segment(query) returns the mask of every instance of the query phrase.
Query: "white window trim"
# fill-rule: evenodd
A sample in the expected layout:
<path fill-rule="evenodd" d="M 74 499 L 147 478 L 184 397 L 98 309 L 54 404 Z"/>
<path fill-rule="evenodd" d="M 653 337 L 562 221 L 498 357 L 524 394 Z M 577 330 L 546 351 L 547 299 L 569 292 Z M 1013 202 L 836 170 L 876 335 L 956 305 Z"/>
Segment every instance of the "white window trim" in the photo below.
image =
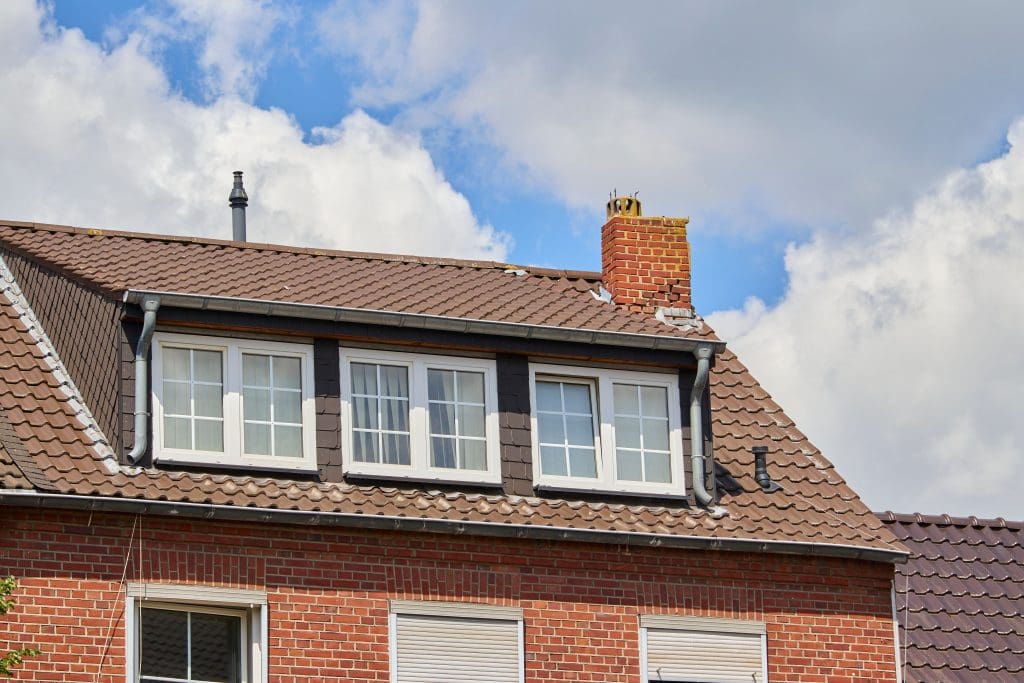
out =
<path fill-rule="evenodd" d="M 406 614 L 465 619 L 488 619 L 502 621 L 516 621 L 518 625 L 518 647 L 519 683 L 525 683 L 525 642 L 523 610 L 519 608 L 472 603 L 463 603 L 451 601 L 426 601 L 390 600 L 388 624 L 389 630 L 389 666 L 391 683 L 398 683 L 397 620 L 398 614 Z"/>
<path fill-rule="evenodd" d="M 340 349 L 343 450 L 344 473 L 384 479 L 397 479 L 465 483 L 501 484 L 499 421 L 496 374 L 496 362 L 492 359 L 485 359 L 361 349 Z M 353 451 L 351 363 L 382 363 L 409 367 L 410 413 L 410 465 L 357 462 L 352 456 Z M 427 380 L 427 368 L 435 369 L 483 372 L 485 385 L 485 434 L 487 470 L 483 471 L 431 467 L 429 457 L 429 422 Z"/>
<path fill-rule="evenodd" d="M 137 683 L 139 676 L 139 651 L 138 646 L 140 609 L 145 607 L 186 611 L 239 615 L 242 619 L 242 641 L 248 648 L 247 657 L 243 657 L 243 683 L 267 683 L 268 651 L 268 628 L 269 622 L 266 593 L 261 591 L 181 585 L 129 583 L 126 590 L 125 621 L 125 650 L 126 656 L 125 683 Z"/>
<path fill-rule="evenodd" d="M 623 493 L 677 497 L 686 496 L 684 474 L 679 380 L 675 373 L 630 371 L 586 367 L 531 363 L 530 376 L 531 430 L 534 484 L 539 487 L 549 489 Z M 537 376 L 544 378 L 593 381 L 596 385 L 598 436 L 596 441 L 598 461 L 597 478 L 544 475 L 541 470 L 536 389 Z M 613 387 L 616 382 L 664 387 L 668 394 L 669 443 L 672 483 L 668 484 L 618 480 L 616 471 Z"/>
<path fill-rule="evenodd" d="M 648 629 L 652 628 L 656 629 L 686 631 L 759 634 L 761 643 L 761 679 L 756 683 L 768 683 L 767 630 L 765 622 L 760 621 L 709 617 L 661 615 L 639 615 L 640 637 L 641 683 L 659 683 L 648 678 Z"/>
<path fill-rule="evenodd" d="M 312 345 L 271 341 L 157 332 L 153 337 L 152 399 L 153 403 L 153 453 L 155 462 L 175 464 L 203 464 L 233 467 L 246 467 L 274 470 L 316 471 L 316 420 Z M 220 351 L 223 355 L 224 407 L 224 452 L 163 448 L 163 346 Z M 241 359 L 243 352 L 298 357 L 302 363 L 302 399 L 301 409 L 303 432 L 302 457 L 256 456 L 242 454 L 242 436 L 243 428 Z"/>

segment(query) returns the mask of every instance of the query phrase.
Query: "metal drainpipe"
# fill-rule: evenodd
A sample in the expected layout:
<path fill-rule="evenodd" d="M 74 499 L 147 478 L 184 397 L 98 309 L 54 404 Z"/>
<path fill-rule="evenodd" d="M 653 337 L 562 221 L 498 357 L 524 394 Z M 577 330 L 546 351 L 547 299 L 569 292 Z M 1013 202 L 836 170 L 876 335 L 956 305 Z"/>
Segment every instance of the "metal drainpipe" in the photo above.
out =
<path fill-rule="evenodd" d="M 694 351 L 697 362 L 697 371 L 691 395 L 690 410 L 691 458 L 693 477 L 693 488 L 696 501 L 703 507 L 707 508 L 713 517 L 717 518 L 725 515 L 726 511 L 722 508 L 713 505 L 714 499 L 705 487 L 705 461 L 703 449 L 703 420 L 702 399 L 708 380 L 710 365 L 713 349 L 709 347 L 700 347 Z"/>
<path fill-rule="evenodd" d="M 159 297 L 147 297 L 142 302 L 141 306 L 144 312 L 143 327 L 136 347 L 135 360 L 135 398 L 134 421 L 134 442 L 132 450 L 126 457 L 131 464 L 136 464 L 148 447 L 149 389 L 148 382 L 149 376 L 148 357 L 160 302 Z"/>

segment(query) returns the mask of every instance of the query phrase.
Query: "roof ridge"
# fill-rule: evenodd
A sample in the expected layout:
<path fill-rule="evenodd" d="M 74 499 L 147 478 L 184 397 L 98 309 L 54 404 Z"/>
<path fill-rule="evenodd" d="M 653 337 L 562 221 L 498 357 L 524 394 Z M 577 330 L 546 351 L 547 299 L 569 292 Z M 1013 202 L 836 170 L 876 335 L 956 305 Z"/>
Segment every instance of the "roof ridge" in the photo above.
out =
<path fill-rule="evenodd" d="M 1008 520 L 1001 517 L 993 518 L 980 518 L 973 516 L 951 516 L 947 514 L 928 515 L 916 512 L 912 513 L 898 513 L 889 511 L 875 513 L 882 522 L 896 522 L 907 524 L 943 526 L 968 526 L 980 528 L 1004 528 L 1014 530 L 1024 530 L 1024 521 Z"/>
<path fill-rule="evenodd" d="M 72 226 L 0 219 L 0 227 L 100 237 L 114 237 L 147 241 L 169 242 L 245 250 L 266 251 L 333 258 L 358 259 L 489 270 L 522 270 L 531 276 L 555 279 L 570 279 L 596 281 L 602 280 L 602 272 L 592 271 L 549 268 L 478 259 L 464 259 L 319 248 L 255 242 L 243 242 L 198 236 L 176 235 Z"/>

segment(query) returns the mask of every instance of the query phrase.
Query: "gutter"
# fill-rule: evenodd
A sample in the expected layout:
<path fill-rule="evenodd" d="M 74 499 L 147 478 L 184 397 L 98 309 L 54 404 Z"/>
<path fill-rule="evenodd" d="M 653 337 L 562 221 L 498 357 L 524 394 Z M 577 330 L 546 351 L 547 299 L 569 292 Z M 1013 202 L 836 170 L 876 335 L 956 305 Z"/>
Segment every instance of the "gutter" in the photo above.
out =
<path fill-rule="evenodd" d="M 890 563 L 905 563 L 909 553 L 861 546 L 731 538 L 719 538 L 651 533 L 559 528 L 542 526 L 350 513 L 297 511 L 221 505 L 46 493 L 17 490 L 0 490 L 0 505 L 30 508 L 140 514 L 231 522 L 252 522 L 458 535 L 614 544 L 624 546 L 783 554 L 854 559 Z"/>
<path fill-rule="evenodd" d="M 724 350 L 726 342 L 664 335 L 612 332 L 527 324 L 357 308 L 170 292 L 131 289 L 125 292 L 123 300 L 128 303 L 143 305 L 148 298 L 157 297 L 163 306 L 179 308 L 321 320 L 340 322 L 491 335 L 531 339 L 694 353 L 697 349 L 708 348 L 715 352 Z"/>

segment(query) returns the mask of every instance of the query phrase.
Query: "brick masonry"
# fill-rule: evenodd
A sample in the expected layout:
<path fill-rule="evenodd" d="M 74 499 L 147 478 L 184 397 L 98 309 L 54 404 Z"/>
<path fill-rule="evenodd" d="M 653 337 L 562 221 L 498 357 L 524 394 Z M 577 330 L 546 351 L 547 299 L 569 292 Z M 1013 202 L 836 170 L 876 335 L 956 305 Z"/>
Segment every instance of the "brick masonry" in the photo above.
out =
<path fill-rule="evenodd" d="M 604 286 L 612 293 L 615 303 L 637 312 L 654 314 L 659 307 L 680 308 L 691 308 L 690 255 L 686 234 L 687 218 L 633 217 L 614 215 L 602 226 L 602 266 Z"/>
<path fill-rule="evenodd" d="M 388 679 L 388 600 L 393 599 L 453 600 L 517 606 L 524 610 L 526 682 L 581 681 L 612 683 L 640 681 L 639 613 L 719 616 L 763 620 L 767 623 L 769 676 L 772 683 L 799 681 L 895 681 L 895 661 L 890 596 L 892 565 L 812 557 L 613 547 L 604 545 L 242 524 L 8 508 L 0 511 L 6 542 L 0 552 L 0 571 L 19 576 L 18 605 L 0 624 L 0 649 L 32 644 L 45 652 L 23 665 L 19 681 L 124 681 L 124 594 L 119 583 L 126 566 L 127 581 L 192 583 L 266 590 L 270 612 L 269 679 L 274 682 L 341 681 L 385 683 Z"/>

